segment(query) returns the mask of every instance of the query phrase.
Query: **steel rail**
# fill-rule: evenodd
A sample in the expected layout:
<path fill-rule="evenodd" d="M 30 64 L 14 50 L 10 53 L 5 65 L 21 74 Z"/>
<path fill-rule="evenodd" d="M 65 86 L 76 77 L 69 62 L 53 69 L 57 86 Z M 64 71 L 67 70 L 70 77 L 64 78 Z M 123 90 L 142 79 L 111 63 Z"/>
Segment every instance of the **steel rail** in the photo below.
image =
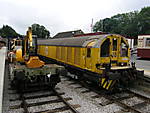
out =
<path fill-rule="evenodd" d="M 30 113 L 28 110 L 28 105 L 25 99 L 23 94 L 21 92 L 20 97 L 21 101 L 22 99 L 21 107 L 24 109 L 24 113 Z"/>
<path fill-rule="evenodd" d="M 62 97 L 55 89 L 52 89 L 55 94 L 62 100 L 64 104 L 68 106 L 73 113 L 79 113 L 75 108 Z"/>
<path fill-rule="evenodd" d="M 134 106 L 130 106 L 122 102 L 121 101 L 121 100 L 112 95 L 110 95 L 106 94 L 105 90 L 103 93 L 101 90 L 101 92 L 97 90 L 92 87 L 91 87 L 84 83 L 77 81 L 72 78 L 67 76 L 67 78 L 72 79 L 74 81 L 75 81 L 81 85 L 83 86 L 81 87 L 84 87 L 94 92 L 100 96 L 102 96 L 112 102 L 110 103 L 114 103 L 113 102 L 121 107 L 122 107 L 131 111 L 138 113 L 142 113 L 142 111 L 140 111 L 134 108 Z M 136 94 L 130 91 L 132 93 L 136 96 L 139 97 L 143 97 L 144 99 L 144 97 L 140 95 L 141 94 Z M 148 97 L 145 97 L 145 99 L 146 98 Z M 149 100 L 148 101 L 149 103 Z"/>
<path fill-rule="evenodd" d="M 101 92 L 100 92 L 89 87 L 91 91 L 92 89 L 95 93 L 99 94 L 105 98 L 109 100 L 122 107 L 126 109 L 130 109 L 128 110 L 133 111 L 137 113 L 142 113 L 142 111 L 137 110 L 132 106 L 130 106 L 122 102 L 121 101 L 121 100 L 112 95 L 104 95 L 106 94 L 101 95 Z"/>
<path fill-rule="evenodd" d="M 50 110 L 49 110 L 38 112 L 41 113 L 41 112 L 48 113 L 49 111 L 54 112 L 55 112 L 61 109 L 66 109 L 67 111 L 67 109 L 72 111 L 74 113 L 80 113 L 75 109 L 81 106 L 80 105 L 76 106 L 78 105 L 72 105 L 66 101 L 71 100 L 71 98 L 63 98 L 63 96 L 60 96 L 65 93 L 60 93 L 55 90 L 57 89 L 52 88 L 51 90 L 53 93 L 45 95 L 35 96 L 32 97 L 28 96 L 30 97 L 25 97 L 24 94 L 24 92 L 19 92 L 19 96 L 20 94 L 19 98 L 13 99 L 10 101 L 15 101 L 19 99 L 20 100 L 22 101 L 20 105 L 18 105 L 10 106 L 10 109 L 14 109 L 23 108 L 24 112 L 25 113 L 30 113 L 28 109 L 28 107 L 34 106 L 41 105 L 49 103 L 54 103 L 55 101 L 58 102 L 62 102 L 67 106 L 59 108 Z M 29 104 L 26 102 L 26 99 L 33 99 L 38 98 L 47 97 L 49 96 L 56 96 L 59 98 L 56 100 L 54 100 L 41 102 Z"/>
<path fill-rule="evenodd" d="M 131 89 L 127 89 L 128 92 L 133 94 L 138 97 L 142 99 L 146 102 L 150 104 L 150 98 L 149 98 L 145 96 L 135 92 L 130 90 Z"/>

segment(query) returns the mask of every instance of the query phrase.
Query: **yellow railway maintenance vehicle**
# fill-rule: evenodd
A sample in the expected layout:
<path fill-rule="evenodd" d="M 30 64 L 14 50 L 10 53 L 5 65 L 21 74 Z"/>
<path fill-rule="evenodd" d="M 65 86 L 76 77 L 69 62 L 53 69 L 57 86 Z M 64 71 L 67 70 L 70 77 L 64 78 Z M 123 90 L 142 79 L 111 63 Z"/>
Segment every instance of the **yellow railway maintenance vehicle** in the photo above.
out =
<path fill-rule="evenodd" d="M 139 74 L 143 75 L 143 72 L 137 71 L 134 63 L 130 64 L 130 52 L 128 43 L 125 37 L 115 34 L 114 34 L 89 33 L 91 34 L 86 34 L 79 36 L 69 38 L 57 39 L 42 40 L 38 40 L 38 55 L 41 57 L 45 57 L 43 58 L 47 60 L 50 59 L 56 61 L 64 65 L 66 68 L 68 72 L 73 73 L 79 78 L 86 79 L 90 81 L 95 82 L 99 85 L 108 90 L 116 89 L 117 88 L 121 86 L 121 87 L 128 86 L 129 83 L 136 79 L 137 74 Z"/>
<path fill-rule="evenodd" d="M 14 38 L 11 40 L 10 38 L 8 42 L 9 43 L 8 46 L 8 60 L 11 64 L 14 60 L 18 61 L 21 61 L 22 59 L 22 39 Z"/>
<path fill-rule="evenodd" d="M 60 82 L 60 77 L 59 77 L 61 70 L 65 69 L 64 68 L 63 66 L 59 66 L 55 64 L 45 64 L 45 62 L 41 61 L 37 55 L 36 52 L 36 44 L 34 45 L 33 43 L 32 32 L 31 28 L 29 28 L 25 37 L 22 41 L 22 47 L 15 50 L 15 58 L 14 62 L 9 65 L 10 71 L 10 76 L 12 83 L 13 86 L 17 87 L 19 91 L 21 91 L 25 89 L 30 88 L 30 86 L 37 86 L 37 88 L 40 84 L 40 86 L 47 85 L 45 86 L 55 87 L 56 84 Z M 36 40 L 35 41 L 36 43 Z"/>

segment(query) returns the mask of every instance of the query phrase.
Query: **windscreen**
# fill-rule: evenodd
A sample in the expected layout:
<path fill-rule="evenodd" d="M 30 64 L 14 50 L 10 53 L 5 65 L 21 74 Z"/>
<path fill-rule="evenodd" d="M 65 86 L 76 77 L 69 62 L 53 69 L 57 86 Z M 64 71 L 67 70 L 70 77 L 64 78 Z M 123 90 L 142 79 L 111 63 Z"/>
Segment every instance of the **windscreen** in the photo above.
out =
<path fill-rule="evenodd" d="M 120 51 L 121 49 L 121 57 L 127 57 L 128 55 L 128 47 L 124 40 L 122 38 L 121 43 L 120 47 L 121 45 Z"/>
<path fill-rule="evenodd" d="M 110 39 L 108 38 L 102 43 L 101 48 L 101 55 L 99 56 L 104 57 L 109 57 L 109 52 L 110 54 L 109 50 L 110 52 Z"/>

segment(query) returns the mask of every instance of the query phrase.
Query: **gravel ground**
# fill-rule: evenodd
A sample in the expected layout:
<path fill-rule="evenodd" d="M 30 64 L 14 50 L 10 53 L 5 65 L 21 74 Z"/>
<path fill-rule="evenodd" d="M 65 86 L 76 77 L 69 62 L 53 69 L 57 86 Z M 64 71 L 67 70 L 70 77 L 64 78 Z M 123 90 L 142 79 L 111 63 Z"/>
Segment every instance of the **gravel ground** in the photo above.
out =
<path fill-rule="evenodd" d="M 109 102 L 110 101 L 103 97 L 93 99 L 92 96 L 94 96 L 98 95 L 93 92 L 83 93 L 81 92 L 84 91 L 89 90 L 85 88 L 76 88 L 79 87 L 83 87 L 78 84 L 71 84 L 71 85 L 69 84 L 74 82 L 70 81 L 67 81 L 67 79 L 63 77 L 61 83 L 57 85 L 57 86 L 63 91 L 67 93 L 63 96 L 68 96 L 73 98 L 73 100 L 69 101 L 70 103 L 75 104 L 79 104 L 82 106 L 79 108 L 77 108 L 78 111 L 82 113 L 114 113 L 123 113 L 127 112 L 130 113 L 130 112 L 125 110 L 119 106 L 114 103 L 103 106 L 102 107 L 101 103 Z M 131 106 L 144 102 L 143 100 L 136 97 L 131 97 L 133 98 L 126 99 L 122 101 L 122 102 Z M 140 110 L 146 113 L 148 113 L 150 110 L 150 105 L 149 105 L 142 107 Z M 123 92 L 115 95 L 117 97 L 126 97 L 130 95 L 131 94 Z"/>
<path fill-rule="evenodd" d="M 29 103 L 34 103 L 41 102 L 45 101 L 58 99 L 58 97 L 51 96 L 51 97 L 40 98 L 32 99 L 26 99 L 26 102 Z"/>
<path fill-rule="evenodd" d="M 146 106 L 141 108 L 141 109 L 143 112 L 144 113 L 150 113 L 150 105 L 148 105 Z"/>
<path fill-rule="evenodd" d="M 23 113 L 24 110 L 21 108 L 19 109 L 8 110 L 7 112 L 2 112 L 5 113 Z"/>
<path fill-rule="evenodd" d="M 132 97 L 134 98 L 130 98 L 122 101 L 124 103 L 129 105 L 130 106 L 134 106 L 135 104 L 142 103 L 144 101 L 136 97 Z"/>
<path fill-rule="evenodd" d="M 25 97 L 36 96 L 47 94 L 51 94 L 51 92 L 49 91 L 38 91 L 38 94 L 37 92 L 27 93 L 24 94 Z"/>
<path fill-rule="evenodd" d="M 61 107 L 65 106 L 64 105 L 64 103 L 54 103 L 52 104 L 48 104 L 37 106 L 31 107 L 28 109 L 30 113 L 31 112 L 35 112 L 42 111 L 46 110 L 53 109 Z"/>
<path fill-rule="evenodd" d="M 87 90 L 86 88 L 81 88 L 77 89 L 75 88 L 81 86 L 78 84 L 67 85 L 71 82 L 67 81 L 62 81 L 66 79 L 63 78 L 60 84 L 59 84 L 56 86 L 60 88 L 60 92 L 61 90 L 66 93 L 65 94 L 63 97 L 70 97 L 74 99 L 70 101 L 68 101 L 72 104 L 78 104 L 82 106 L 79 108 L 77 108 L 78 111 L 82 113 L 113 113 L 118 111 L 121 110 L 121 107 L 120 107 L 115 104 L 110 104 L 105 106 L 101 106 L 100 103 L 102 103 L 106 101 L 108 101 L 108 100 L 102 97 L 100 98 L 96 98 L 94 99 L 90 97 L 93 96 L 97 95 L 97 94 L 93 92 L 83 93 L 80 92 Z"/>
<path fill-rule="evenodd" d="M 14 101 L 10 101 L 9 103 L 9 106 L 20 105 L 22 101 L 18 100 Z"/>
<path fill-rule="evenodd" d="M 135 86 L 132 88 L 129 89 L 134 92 L 144 96 L 148 98 L 150 98 L 150 91 L 147 91 L 147 88 L 145 91 L 145 87 L 139 86 L 137 87 Z"/>

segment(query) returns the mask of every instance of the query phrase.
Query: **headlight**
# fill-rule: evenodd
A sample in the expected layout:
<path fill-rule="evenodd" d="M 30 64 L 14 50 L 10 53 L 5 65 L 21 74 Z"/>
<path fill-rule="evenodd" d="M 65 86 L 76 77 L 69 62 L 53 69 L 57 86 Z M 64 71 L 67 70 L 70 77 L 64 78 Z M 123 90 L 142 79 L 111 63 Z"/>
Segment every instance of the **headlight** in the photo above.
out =
<path fill-rule="evenodd" d="M 51 77 L 51 72 L 46 76 L 49 78 Z"/>
<path fill-rule="evenodd" d="M 123 62 L 121 62 L 120 61 L 119 66 L 127 66 L 127 63 Z"/>

